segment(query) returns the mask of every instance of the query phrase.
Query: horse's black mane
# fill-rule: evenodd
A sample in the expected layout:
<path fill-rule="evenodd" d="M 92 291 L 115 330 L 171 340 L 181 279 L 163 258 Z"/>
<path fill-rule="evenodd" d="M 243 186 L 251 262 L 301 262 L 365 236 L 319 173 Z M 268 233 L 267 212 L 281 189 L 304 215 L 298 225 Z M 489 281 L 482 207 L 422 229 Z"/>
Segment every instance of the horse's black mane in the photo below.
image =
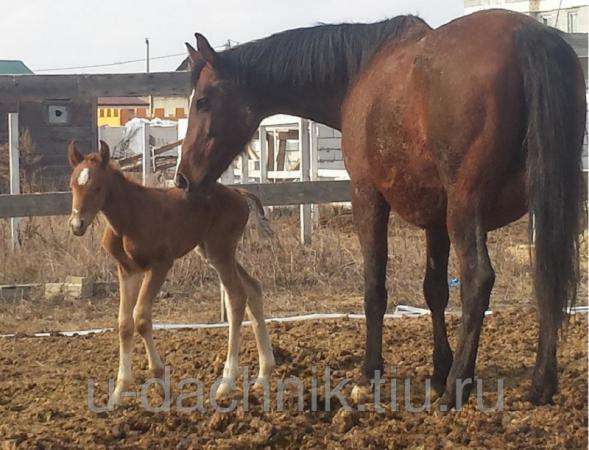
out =
<path fill-rule="evenodd" d="M 383 42 L 403 35 L 408 28 L 417 23 L 425 23 L 420 18 L 410 15 L 400 16 L 372 24 L 348 23 L 331 25 L 322 24 L 314 27 L 293 29 L 272 35 L 266 38 L 244 44 L 218 53 L 218 67 L 223 75 L 241 84 L 255 87 L 293 85 L 313 85 L 318 86 L 347 84 L 380 47 Z M 197 79 L 203 65 L 198 65 L 193 72 L 193 78 Z"/>

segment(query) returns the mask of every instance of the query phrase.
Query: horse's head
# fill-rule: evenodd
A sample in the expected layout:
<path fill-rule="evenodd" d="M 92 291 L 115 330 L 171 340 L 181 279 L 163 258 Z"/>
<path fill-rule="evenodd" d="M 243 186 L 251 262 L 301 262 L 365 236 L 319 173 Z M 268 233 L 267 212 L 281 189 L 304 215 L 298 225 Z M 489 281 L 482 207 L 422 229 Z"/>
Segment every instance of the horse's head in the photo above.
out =
<path fill-rule="evenodd" d="M 72 141 L 68 148 L 68 158 L 73 169 L 70 181 L 70 185 L 72 192 L 72 208 L 69 222 L 72 232 L 77 236 L 82 236 L 99 211 L 104 207 L 109 185 L 113 171 L 109 166 L 110 152 L 109 147 L 104 141 L 100 141 L 100 149 L 98 153 L 94 153 L 83 156 L 76 147 L 76 143 Z"/>
<path fill-rule="evenodd" d="M 206 192 L 247 144 L 256 130 L 261 118 L 258 113 L 253 96 L 246 87 L 240 85 L 226 73 L 220 53 L 215 52 L 204 36 L 196 33 L 198 51 L 187 43 L 189 65 L 193 74 L 192 81 L 193 92 L 191 97 L 187 132 L 182 145 L 176 178 L 177 187 L 191 191 Z"/>

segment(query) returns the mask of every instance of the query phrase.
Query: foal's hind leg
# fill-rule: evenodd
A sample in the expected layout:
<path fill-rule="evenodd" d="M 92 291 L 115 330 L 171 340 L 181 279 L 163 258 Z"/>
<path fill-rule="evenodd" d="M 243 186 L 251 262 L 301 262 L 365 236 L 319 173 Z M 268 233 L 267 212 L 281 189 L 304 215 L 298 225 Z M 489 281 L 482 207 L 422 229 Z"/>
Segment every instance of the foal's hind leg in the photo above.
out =
<path fill-rule="evenodd" d="M 223 372 L 223 381 L 220 385 L 216 393 L 216 397 L 221 397 L 231 391 L 238 374 L 239 368 L 239 348 L 240 330 L 244 315 L 246 306 L 247 295 L 239 274 L 237 268 L 235 259 L 231 256 L 217 256 L 214 251 L 207 250 L 207 255 L 209 258 L 209 262 L 216 270 L 226 291 L 225 303 L 229 327 L 229 338 L 227 356 Z"/>
<path fill-rule="evenodd" d="M 171 263 L 163 263 L 152 266 L 146 273 L 138 296 L 138 300 L 133 313 L 135 329 L 142 338 L 145 346 L 148 359 L 149 369 L 153 377 L 158 378 L 162 378 L 164 371 L 164 367 L 160 357 L 156 349 L 153 337 L 153 330 L 152 315 L 153 301 L 160 289 L 171 266 Z"/>
<path fill-rule="evenodd" d="M 466 401 L 473 386 L 476 360 L 480 335 L 485 313 L 489 304 L 489 300 L 495 277 L 488 253 L 486 242 L 487 236 L 474 212 L 471 217 L 460 216 L 448 218 L 448 229 L 459 260 L 460 267 L 462 318 L 459 340 L 453 363 L 447 381 L 443 401 L 449 408 Z"/>
<path fill-rule="evenodd" d="M 269 383 L 269 379 L 272 371 L 275 366 L 275 361 L 268 332 L 266 326 L 263 308 L 263 301 L 262 290 L 258 281 L 251 277 L 239 263 L 237 263 L 239 274 L 242 280 L 247 293 L 247 309 L 252 325 L 256 340 L 259 358 L 259 373 L 256 381 L 256 385 L 263 386 Z"/>
<path fill-rule="evenodd" d="M 440 395 L 444 392 L 447 377 L 453 361 L 453 356 L 448 340 L 444 313 L 448 303 L 449 293 L 447 277 L 447 271 L 450 243 L 447 231 L 445 227 L 426 230 L 427 249 L 426 272 L 423 287 L 424 296 L 427 304 L 431 311 L 432 317 L 434 347 L 433 354 L 433 364 L 434 368 L 432 380 L 433 387 Z"/>
<path fill-rule="evenodd" d="M 386 275 L 386 269 L 388 253 L 388 238 L 387 233 L 390 208 L 388 204 L 379 192 L 371 186 L 365 185 L 354 185 L 352 191 L 352 205 L 354 221 L 361 246 L 364 264 L 364 306 L 366 318 L 366 331 L 365 354 L 363 366 L 363 376 L 359 384 L 365 386 L 374 376 L 377 370 L 382 373 L 383 368 L 382 349 L 382 335 L 383 319 L 387 306 Z M 361 390 L 357 385 L 352 394 L 357 399 L 360 395 Z"/>

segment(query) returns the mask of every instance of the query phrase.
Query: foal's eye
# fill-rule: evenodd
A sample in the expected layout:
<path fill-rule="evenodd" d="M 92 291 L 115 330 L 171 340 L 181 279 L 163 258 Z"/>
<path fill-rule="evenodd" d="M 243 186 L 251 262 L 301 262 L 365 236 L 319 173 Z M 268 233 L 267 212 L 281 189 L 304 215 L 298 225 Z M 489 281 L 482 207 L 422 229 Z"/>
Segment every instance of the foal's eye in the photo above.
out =
<path fill-rule="evenodd" d="M 208 109 L 209 105 L 209 101 L 208 98 L 204 97 L 202 97 L 196 101 L 196 104 L 197 110 L 204 110 Z"/>

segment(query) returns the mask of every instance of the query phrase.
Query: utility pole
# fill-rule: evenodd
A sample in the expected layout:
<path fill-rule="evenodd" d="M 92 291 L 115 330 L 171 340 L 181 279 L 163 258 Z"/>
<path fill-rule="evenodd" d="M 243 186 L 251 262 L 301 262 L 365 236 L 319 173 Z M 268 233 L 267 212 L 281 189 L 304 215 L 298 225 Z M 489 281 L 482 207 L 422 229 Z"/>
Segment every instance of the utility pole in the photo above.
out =
<path fill-rule="evenodd" d="M 145 37 L 146 51 L 146 73 L 150 73 L 150 47 L 149 38 Z M 153 117 L 153 97 L 150 93 L 149 98 L 149 114 L 150 118 Z"/>

